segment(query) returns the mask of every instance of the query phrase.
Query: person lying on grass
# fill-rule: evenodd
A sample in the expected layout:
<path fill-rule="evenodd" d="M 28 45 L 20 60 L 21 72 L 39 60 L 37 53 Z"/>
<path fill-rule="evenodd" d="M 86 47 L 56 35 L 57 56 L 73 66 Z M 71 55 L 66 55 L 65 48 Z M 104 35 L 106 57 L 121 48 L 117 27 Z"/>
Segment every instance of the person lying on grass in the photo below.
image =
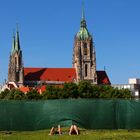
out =
<path fill-rule="evenodd" d="M 74 134 L 79 135 L 80 132 L 77 126 L 75 125 L 71 125 L 69 132 L 69 136 L 70 135 Z"/>
<path fill-rule="evenodd" d="M 59 124 L 57 128 L 53 127 L 51 129 L 49 135 L 52 135 L 57 134 L 61 135 L 62 133 L 60 125 Z"/>

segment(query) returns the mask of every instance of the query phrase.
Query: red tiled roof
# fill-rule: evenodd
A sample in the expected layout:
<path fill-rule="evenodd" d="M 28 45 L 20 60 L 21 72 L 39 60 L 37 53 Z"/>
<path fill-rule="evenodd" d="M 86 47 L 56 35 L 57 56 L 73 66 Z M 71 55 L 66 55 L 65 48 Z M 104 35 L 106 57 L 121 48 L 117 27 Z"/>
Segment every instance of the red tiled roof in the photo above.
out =
<path fill-rule="evenodd" d="M 44 86 L 39 86 L 35 89 L 41 94 L 43 94 L 41 93 L 46 91 L 46 85 L 42 85 Z"/>
<path fill-rule="evenodd" d="M 97 78 L 98 76 L 97 83 L 100 84 L 105 84 L 110 85 L 111 83 L 108 77 L 106 72 L 104 71 L 97 71 Z"/>
<path fill-rule="evenodd" d="M 30 91 L 29 87 L 23 87 L 25 86 L 21 87 L 18 89 L 24 93 L 26 93 Z"/>
<path fill-rule="evenodd" d="M 74 68 L 24 68 L 24 75 L 25 81 L 56 81 L 71 82 L 75 79 L 76 79 L 76 69 Z"/>
<path fill-rule="evenodd" d="M 76 69 L 74 68 L 24 68 L 24 75 L 25 81 L 53 81 L 68 82 L 72 82 L 75 78 L 76 80 Z M 100 84 L 111 84 L 106 72 L 104 71 L 97 71 L 97 78 L 98 76 L 97 83 Z"/>

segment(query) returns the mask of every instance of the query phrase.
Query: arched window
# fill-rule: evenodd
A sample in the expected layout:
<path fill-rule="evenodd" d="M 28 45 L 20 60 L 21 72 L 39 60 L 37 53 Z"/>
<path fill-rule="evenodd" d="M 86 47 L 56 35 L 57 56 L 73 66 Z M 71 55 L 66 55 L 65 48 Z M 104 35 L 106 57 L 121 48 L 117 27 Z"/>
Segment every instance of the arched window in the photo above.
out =
<path fill-rule="evenodd" d="M 85 64 L 85 77 L 87 77 L 88 73 L 88 66 L 89 65 Z"/>
<path fill-rule="evenodd" d="M 17 57 L 15 57 L 15 66 L 17 66 Z"/>
<path fill-rule="evenodd" d="M 87 55 L 87 44 L 84 44 L 83 48 L 84 54 L 85 55 Z"/>
<path fill-rule="evenodd" d="M 19 65 L 21 65 L 21 57 L 19 57 Z"/>

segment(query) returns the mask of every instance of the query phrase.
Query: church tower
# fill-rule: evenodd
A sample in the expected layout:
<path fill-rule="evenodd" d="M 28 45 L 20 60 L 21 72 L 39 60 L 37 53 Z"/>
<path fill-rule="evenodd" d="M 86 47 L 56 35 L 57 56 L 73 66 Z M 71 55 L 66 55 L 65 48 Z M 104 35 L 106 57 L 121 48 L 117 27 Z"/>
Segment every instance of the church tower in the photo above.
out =
<path fill-rule="evenodd" d="M 12 45 L 12 49 L 10 55 L 9 65 L 8 72 L 8 82 L 14 82 L 18 85 L 16 86 L 22 86 L 24 82 L 24 77 L 23 79 L 24 75 L 23 66 L 22 56 L 22 52 L 20 48 L 19 33 L 17 29 L 16 34 L 17 35 L 13 35 Z"/>
<path fill-rule="evenodd" d="M 76 34 L 74 42 L 73 55 L 73 66 L 76 70 L 77 78 L 77 82 L 81 81 L 82 80 L 87 80 L 94 84 L 97 84 L 97 80 L 96 65 L 96 58 L 95 49 L 93 43 L 93 39 L 91 35 L 88 31 L 85 18 L 84 15 L 84 9 L 82 9 L 82 17 L 80 25 L 80 29 L 78 33 Z"/>

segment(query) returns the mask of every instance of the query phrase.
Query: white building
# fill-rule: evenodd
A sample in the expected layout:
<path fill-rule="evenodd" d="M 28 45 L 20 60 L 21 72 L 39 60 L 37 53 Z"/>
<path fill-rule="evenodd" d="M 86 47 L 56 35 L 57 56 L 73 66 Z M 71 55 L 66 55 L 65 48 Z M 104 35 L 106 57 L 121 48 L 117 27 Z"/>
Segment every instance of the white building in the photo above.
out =
<path fill-rule="evenodd" d="M 128 89 L 132 92 L 132 96 L 136 98 L 139 98 L 140 96 L 140 79 L 136 78 L 129 78 L 128 83 L 129 84 L 117 84 L 111 85 L 115 88 L 122 89 Z"/>

